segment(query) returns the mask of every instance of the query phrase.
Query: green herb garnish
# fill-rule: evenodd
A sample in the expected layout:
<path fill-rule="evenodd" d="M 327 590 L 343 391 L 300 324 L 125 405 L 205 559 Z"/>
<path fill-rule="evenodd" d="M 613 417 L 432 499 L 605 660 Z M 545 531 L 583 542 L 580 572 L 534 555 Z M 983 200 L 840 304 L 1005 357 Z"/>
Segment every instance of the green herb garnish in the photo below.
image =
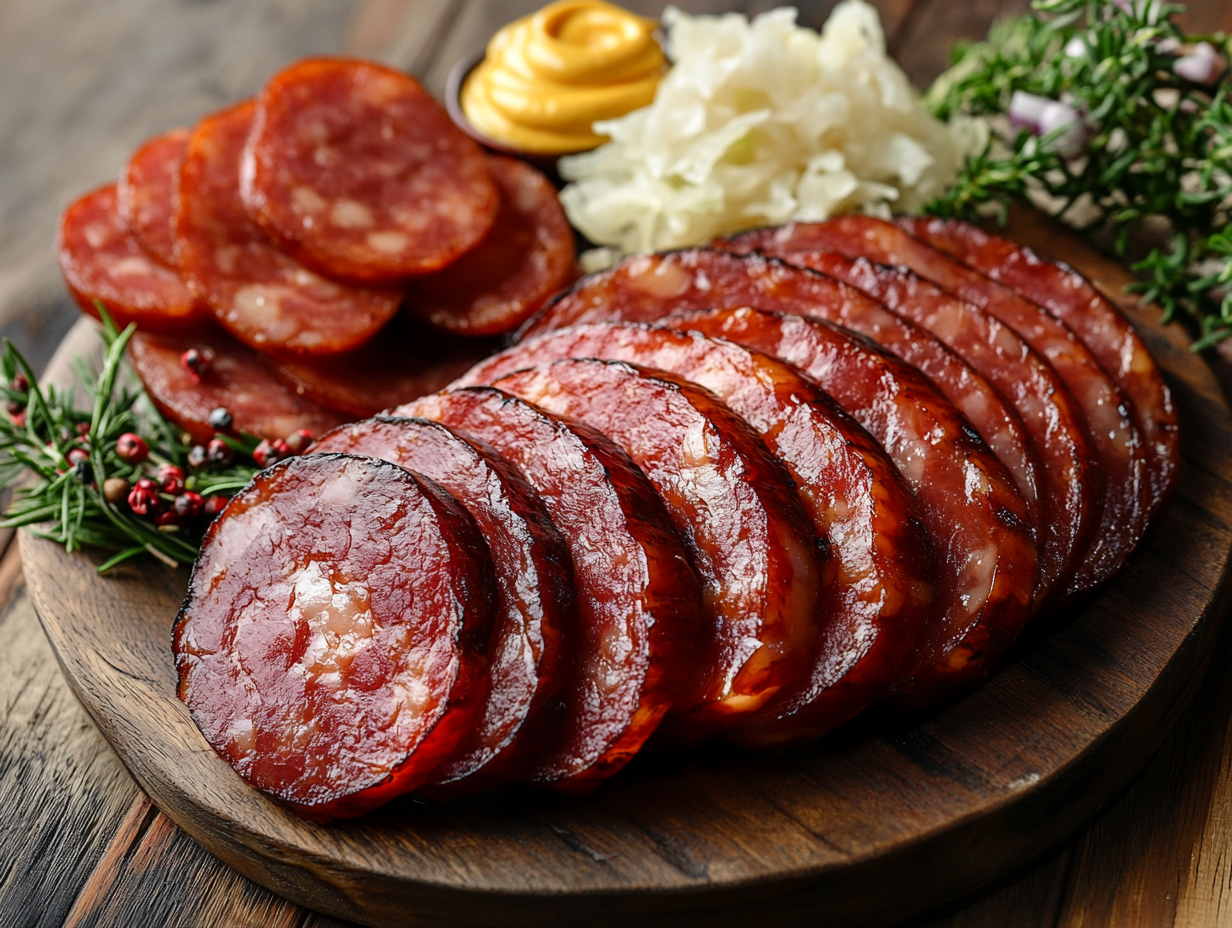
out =
<path fill-rule="evenodd" d="M 994 208 L 1003 217 L 1011 202 L 1028 196 L 1040 207 L 1089 233 L 1102 233 L 1120 258 L 1127 258 L 1135 244 L 1154 236 L 1155 247 L 1131 266 L 1141 279 L 1132 289 L 1163 307 L 1165 323 L 1180 314 L 1198 329 L 1197 351 L 1232 335 L 1232 235 L 1225 230 L 1232 199 L 1232 87 L 1226 67 L 1230 44 L 1227 35 L 1186 35 L 1174 21 L 1184 7 L 1152 0 L 1089 2 L 1082 0 L 1035 0 L 1033 14 L 995 26 L 987 42 L 957 47 L 952 68 L 931 87 L 926 101 L 943 120 L 959 115 L 992 117 L 993 135 L 983 153 L 969 160 L 953 190 L 929 206 L 931 214 L 973 218 Z M 1035 122 L 1041 101 L 1048 105 L 1047 118 Z"/>
<path fill-rule="evenodd" d="M 101 371 L 96 378 L 79 366 L 77 373 L 83 391 L 92 401 L 87 409 L 76 406 L 73 389 L 40 386 L 28 362 L 6 338 L 0 351 L 0 370 L 5 380 L 0 389 L 8 405 L 8 417 L 0 413 L 0 490 L 13 487 L 15 499 L 0 528 L 26 528 L 73 551 L 89 545 L 114 554 L 97 568 L 100 574 L 135 556 L 149 554 L 170 565 L 193 563 L 203 530 L 221 501 L 245 485 L 258 468 L 251 459 L 257 439 L 217 436 L 238 453 L 224 466 L 200 467 L 190 473 L 191 441 L 163 418 L 125 367 L 123 352 L 136 327 L 119 332 L 105 311 L 101 311 L 106 351 Z"/>

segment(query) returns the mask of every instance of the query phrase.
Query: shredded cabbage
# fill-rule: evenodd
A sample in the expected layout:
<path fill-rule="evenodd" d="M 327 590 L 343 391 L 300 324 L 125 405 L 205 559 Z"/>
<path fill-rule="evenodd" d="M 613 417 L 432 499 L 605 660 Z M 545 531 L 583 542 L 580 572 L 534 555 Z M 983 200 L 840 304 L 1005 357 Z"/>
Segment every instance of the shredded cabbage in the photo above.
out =
<path fill-rule="evenodd" d="M 837 213 L 860 211 L 881 215 L 918 210 L 953 184 L 966 154 L 982 148 L 982 122 L 968 121 L 945 125 L 926 113 L 905 74 L 888 56 L 877 12 L 862 0 L 842 0 L 820 33 L 796 25 L 796 9 L 778 8 L 749 21 L 744 15 L 692 16 L 670 6 L 663 17 L 672 69 L 663 79 L 652 104 L 620 118 L 596 123 L 594 130 L 612 140 L 594 151 L 562 159 L 558 168 L 568 183 L 560 197 L 572 224 L 600 247 L 584 258 L 590 269 L 631 253 L 702 244 L 721 234 L 794 220 L 821 220 Z"/>

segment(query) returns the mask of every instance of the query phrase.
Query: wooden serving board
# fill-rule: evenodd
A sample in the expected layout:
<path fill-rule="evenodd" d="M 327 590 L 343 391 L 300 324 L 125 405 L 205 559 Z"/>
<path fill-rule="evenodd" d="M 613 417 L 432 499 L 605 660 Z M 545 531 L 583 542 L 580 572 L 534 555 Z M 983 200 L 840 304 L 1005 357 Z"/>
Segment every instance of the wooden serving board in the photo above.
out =
<path fill-rule="evenodd" d="M 643 757 L 592 796 L 578 799 L 515 789 L 448 806 L 403 799 L 361 821 L 326 827 L 306 823 L 247 787 L 210 749 L 175 696 L 169 634 L 188 572 L 132 561 L 104 580 L 94 574 L 97 560 L 24 535 L 20 545 L 31 595 L 68 679 L 112 746 L 158 807 L 208 849 L 256 881 L 305 906 L 371 925 L 457 926 L 648 925 L 878 925 L 948 901 L 1031 859 L 1073 831 L 1130 781 L 1162 739 L 1196 688 L 1226 606 L 1232 537 L 1232 419 L 1211 373 L 1188 349 L 1185 335 L 1120 293 L 1126 274 L 1066 232 L 1030 214 L 1017 218 L 1015 237 L 1079 266 L 1124 307 L 1145 335 L 1177 398 L 1183 429 L 1184 468 L 1176 497 L 1157 531 L 1120 577 L 1084 606 L 1031 627 L 997 675 L 973 694 L 925 718 L 903 719 L 871 714 L 819 744 L 775 755 L 745 756 L 719 746 L 671 756 Z M 63 345 L 55 367 L 63 373 L 69 357 L 97 349 L 91 330 L 83 322 Z"/>

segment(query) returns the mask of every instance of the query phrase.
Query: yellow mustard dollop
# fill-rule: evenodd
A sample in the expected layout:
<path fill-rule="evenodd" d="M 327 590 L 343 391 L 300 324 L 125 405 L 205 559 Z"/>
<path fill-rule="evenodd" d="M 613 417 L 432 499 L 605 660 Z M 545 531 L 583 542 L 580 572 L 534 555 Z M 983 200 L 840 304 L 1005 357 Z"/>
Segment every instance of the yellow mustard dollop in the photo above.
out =
<path fill-rule="evenodd" d="M 666 69 L 665 58 L 653 34 L 658 24 L 601 0 L 558 0 L 532 15 L 516 21 L 498 32 L 488 44 L 485 58 L 470 74 L 461 88 L 460 104 L 471 125 L 493 140 L 522 150 L 551 155 L 594 148 L 608 139 L 592 131 L 593 122 L 625 115 L 652 102 L 659 81 Z"/>

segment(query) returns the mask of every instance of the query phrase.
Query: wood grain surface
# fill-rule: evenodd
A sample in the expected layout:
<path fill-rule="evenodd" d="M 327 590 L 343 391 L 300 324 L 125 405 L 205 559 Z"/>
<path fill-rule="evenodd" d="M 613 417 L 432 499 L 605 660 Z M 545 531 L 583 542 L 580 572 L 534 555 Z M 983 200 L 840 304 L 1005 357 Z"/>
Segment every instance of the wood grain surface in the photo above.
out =
<path fill-rule="evenodd" d="M 269 71 L 301 54 L 342 49 L 381 58 L 440 83 L 457 50 L 475 48 L 501 22 L 531 6 L 444 0 L 374 0 L 328 3 L 323 0 L 6 0 L 0 9 L 0 327 L 38 362 L 45 361 L 75 318 L 58 282 L 49 243 L 56 216 L 71 196 L 114 175 L 127 153 L 141 139 L 254 89 Z M 30 608 L 14 551 L 0 565 L 0 622 L 7 639 L 0 661 L 0 866 L 0 924 L 264 925 L 335 925 L 332 919 L 296 908 L 230 870 L 150 808 L 68 689 Z M 1226 636 L 1215 655 L 1215 670 L 1143 775 L 1085 830 L 1025 869 L 964 902 L 911 924 L 935 926 L 1215 925 L 1228 919 L 1232 810 L 1231 682 L 1224 672 L 1232 653 Z M 918 85 L 926 83 L 941 65 L 953 37 L 979 38 L 998 11 L 1019 9 L 1015 3 L 953 3 L 948 0 L 879 0 L 893 49 Z M 1232 27 L 1232 8 L 1222 0 L 1191 2 L 1190 24 L 1196 31 Z M 802 3 L 802 21 L 819 25 L 832 3 Z M 1200 513 L 1191 530 L 1202 537 L 1209 525 Z M 1217 357 L 1211 360 L 1221 377 L 1231 369 Z"/>

